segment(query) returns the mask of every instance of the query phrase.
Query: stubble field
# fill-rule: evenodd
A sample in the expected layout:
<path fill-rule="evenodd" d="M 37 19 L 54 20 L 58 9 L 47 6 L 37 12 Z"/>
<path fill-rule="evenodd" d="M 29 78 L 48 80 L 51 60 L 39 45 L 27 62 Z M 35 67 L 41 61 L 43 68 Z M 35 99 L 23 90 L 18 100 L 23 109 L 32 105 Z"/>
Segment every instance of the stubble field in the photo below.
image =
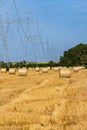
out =
<path fill-rule="evenodd" d="M 9 73 L 0 73 L 0 130 L 87 130 L 87 70 L 83 69 L 76 73 L 72 73 L 72 74 L 71 78 L 60 78 L 59 76 L 59 72 L 57 71 L 51 70 L 50 69 L 48 73 L 42 73 L 42 71 L 38 72 L 35 72 L 35 70 L 29 70 L 28 75 L 29 76 L 18 76 L 18 74 L 13 75 L 9 75 Z"/>

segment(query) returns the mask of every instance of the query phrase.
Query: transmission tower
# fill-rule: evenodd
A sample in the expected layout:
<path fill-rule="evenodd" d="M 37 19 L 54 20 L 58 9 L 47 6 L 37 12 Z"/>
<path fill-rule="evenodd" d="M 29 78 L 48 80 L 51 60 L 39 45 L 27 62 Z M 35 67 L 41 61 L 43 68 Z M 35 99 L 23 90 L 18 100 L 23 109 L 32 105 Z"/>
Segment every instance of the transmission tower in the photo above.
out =
<path fill-rule="evenodd" d="M 30 20 L 29 16 L 28 18 L 20 18 L 20 21 L 19 18 L 9 19 L 8 13 L 6 11 L 6 18 L 4 21 L 0 15 L 0 40 L 2 44 L 3 48 L 3 52 L 4 52 L 2 55 L 3 58 L 4 56 L 4 60 L 7 64 L 9 68 L 10 66 L 10 62 L 9 53 L 8 49 L 7 40 L 9 29 L 9 25 L 17 23 L 17 25 L 18 23 L 21 28 L 21 30 L 23 34 L 26 39 L 29 39 L 29 37 L 23 29 L 23 27 L 21 27 L 22 23 L 20 26 L 20 22 L 23 23 L 27 24 Z M 20 37 L 21 42 L 22 41 L 22 37 Z M 20 33 L 20 31 L 17 32 Z M 5 29 L 4 27 L 5 25 Z"/>
<path fill-rule="evenodd" d="M 9 64 L 10 60 L 9 59 L 8 48 L 7 43 L 7 39 L 5 34 L 2 20 L 1 15 L 0 17 L 0 33 L 2 44 L 3 44 L 4 54 L 3 54 L 5 58 L 5 62 L 7 63 L 8 67 L 10 67 Z"/>
<path fill-rule="evenodd" d="M 10 47 L 8 50 L 8 39 L 9 35 L 8 32 L 10 31 L 9 26 L 12 27 L 9 25 L 16 24 L 17 24 L 17 34 L 20 36 L 18 37 L 21 43 L 21 45 L 23 48 L 24 53 L 23 57 L 23 61 L 24 60 L 26 52 L 29 52 L 28 51 L 27 45 L 31 45 L 31 52 L 34 52 L 32 53 L 34 58 L 35 58 L 35 61 L 38 61 L 36 60 L 37 58 L 34 48 L 35 49 L 34 45 L 35 41 L 36 43 L 35 36 L 38 37 L 38 41 L 39 39 L 38 44 L 40 41 L 41 45 L 40 44 L 42 51 L 42 52 L 45 56 L 45 60 L 46 58 L 46 54 L 45 49 L 43 45 L 43 41 L 41 35 L 40 36 L 39 24 L 36 24 L 36 28 L 34 28 L 38 31 L 36 31 L 37 35 L 33 35 L 32 33 L 32 29 L 34 30 L 30 25 L 31 21 L 35 23 L 36 21 L 31 19 L 29 16 L 24 18 L 21 18 L 17 16 L 17 18 L 10 19 L 8 16 L 8 13 L 6 13 L 6 19 L 2 19 L 1 15 L 0 18 L 0 36 L 1 40 L 0 38 L 3 47 L 4 55 L 3 53 L 2 57 L 3 55 L 5 60 L 4 60 L 7 64 L 9 68 L 10 66 L 10 57 L 9 59 L 10 53 L 9 51 Z M 10 33 L 10 37 L 12 36 Z M 25 47 L 26 45 L 26 49 Z M 26 50 L 27 48 L 27 51 Z M 23 52 L 22 53 L 23 55 Z"/>

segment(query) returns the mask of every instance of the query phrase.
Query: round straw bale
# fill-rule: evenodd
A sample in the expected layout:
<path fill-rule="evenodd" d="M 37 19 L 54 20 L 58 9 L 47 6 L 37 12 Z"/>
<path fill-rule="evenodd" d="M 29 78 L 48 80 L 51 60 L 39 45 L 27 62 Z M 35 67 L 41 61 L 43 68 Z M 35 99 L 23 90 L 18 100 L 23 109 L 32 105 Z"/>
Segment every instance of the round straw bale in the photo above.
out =
<path fill-rule="evenodd" d="M 61 68 L 59 71 L 59 77 L 70 78 L 71 77 L 71 73 L 70 69 L 66 68 Z"/>
<path fill-rule="evenodd" d="M 42 68 L 44 67 L 40 67 L 40 70 L 44 69 Z"/>
<path fill-rule="evenodd" d="M 60 67 L 66 69 L 68 67 L 63 66 L 65 67 Z"/>
<path fill-rule="evenodd" d="M 75 72 L 79 72 L 79 67 L 73 67 L 73 71 Z"/>
<path fill-rule="evenodd" d="M 1 73 L 6 73 L 7 71 L 7 69 L 6 68 L 2 68 L 0 69 Z"/>
<path fill-rule="evenodd" d="M 36 72 L 39 72 L 40 70 L 39 66 L 38 68 L 37 66 L 35 69 Z"/>
<path fill-rule="evenodd" d="M 44 73 L 48 73 L 48 68 L 43 68 L 42 71 Z"/>
<path fill-rule="evenodd" d="M 73 67 L 69 67 L 68 69 L 70 69 L 72 75 L 73 73 Z"/>
<path fill-rule="evenodd" d="M 18 71 L 19 76 L 27 76 L 28 70 L 24 68 L 19 68 Z"/>
<path fill-rule="evenodd" d="M 33 68 L 29 68 L 28 70 L 33 70 Z"/>
<path fill-rule="evenodd" d="M 22 67 L 23 69 L 27 69 L 27 67 Z"/>
<path fill-rule="evenodd" d="M 59 67 L 54 67 L 53 69 L 54 71 L 58 71 L 59 69 Z"/>
<path fill-rule="evenodd" d="M 47 67 L 48 70 L 50 70 L 50 67 Z"/>
<path fill-rule="evenodd" d="M 85 68 L 86 67 L 80 66 L 79 65 L 78 69 L 81 70 Z"/>
<path fill-rule="evenodd" d="M 83 66 L 82 65 L 82 69 L 85 69 L 87 67 Z"/>
<path fill-rule="evenodd" d="M 57 67 L 52 67 L 53 70 L 57 69 L 58 71 L 60 68 L 64 68 L 60 66 Z"/>
<path fill-rule="evenodd" d="M 16 69 L 14 68 L 10 68 L 9 70 L 9 74 L 15 74 L 16 73 Z"/>

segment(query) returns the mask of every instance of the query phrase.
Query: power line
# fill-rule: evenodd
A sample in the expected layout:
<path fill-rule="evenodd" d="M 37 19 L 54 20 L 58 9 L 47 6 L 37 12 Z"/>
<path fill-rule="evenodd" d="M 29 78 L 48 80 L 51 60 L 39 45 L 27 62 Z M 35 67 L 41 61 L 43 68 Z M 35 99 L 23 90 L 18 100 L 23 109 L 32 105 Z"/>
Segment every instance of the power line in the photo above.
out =
<path fill-rule="evenodd" d="M 48 58 L 46 56 L 45 49 L 43 44 L 42 35 L 40 34 L 39 23 L 38 21 L 37 23 L 37 31 L 39 39 L 39 41 L 41 45 L 43 53 L 44 53 L 45 59 Z"/>
<path fill-rule="evenodd" d="M 6 37 L 7 36 L 9 31 L 9 25 L 10 25 L 8 20 L 9 18 L 8 12 L 6 12 L 6 17 L 7 25 L 5 33 Z"/>
<path fill-rule="evenodd" d="M 20 25 L 21 28 L 26 39 L 29 41 L 29 37 L 25 31 L 21 22 L 19 13 L 17 7 L 16 2 L 17 1 L 13 0 L 13 2 L 16 14 L 18 18 Z M 45 57 L 46 59 L 46 56 L 43 44 L 42 38 L 40 34 L 39 33 L 39 26 L 37 24 L 37 31 L 40 42 L 42 46 L 42 49 Z M 32 44 L 33 49 L 34 49 L 33 42 L 31 36 L 31 32 L 30 34 L 30 40 Z M 34 53 L 34 57 L 36 57 L 35 51 Z M 35 43 L 35 38 L 34 41 Z M 29 30 L 30 32 L 30 29 Z"/>
<path fill-rule="evenodd" d="M 2 40 L 4 51 L 5 60 L 8 64 L 10 60 L 9 59 L 8 48 L 7 44 L 7 40 L 6 35 L 5 35 L 3 26 L 1 16 L 0 19 L 0 33 Z M 9 68 L 9 63 L 8 66 Z"/>
<path fill-rule="evenodd" d="M 19 14 L 17 7 L 16 2 L 17 1 L 13 0 L 13 2 L 16 14 L 18 18 L 20 26 L 25 37 L 27 41 L 29 41 L 29 37 L 25 31 L 21 22 Z M 33 42 L 31 37 L 31 33 L 30 35 L 30 40 L 32 44 L 32 48 L 33 46 Z M 34 58 L 35 56 L 36 57 L 35 53 L 34 54 Z M 33 47 L 33 49 L 34 49 L 34 48 Z M 26 52 L 26 49 L 25 50 Z M 25 54 L 26 54 L 26 53 L 25 52 Z M 35 58 L 35 59 L 36 59 L 37 58 Z"/>
<path fill-rule="evenodd" d="M 27 22 L 27 26 L 29 33 L 29 39 L 26 40 L 29 40 L 30 38 L 30 42 L 33 49 L 33 53 L 35 60 L 36 63 L 37 59 L 35 52 L 34 47 L 33 41 L 35 43 L 35 38 L 34 41 L 32 40 L 32 36 L 29 24 L 29 22 Z"/>
<path fill-rule="evenodd" d="M 19 13 L 17 7 L 16 2 L 17 1 L 13 0 L 13 2 L 16 14 L 18 18 L 18 20 L 20 24 L 22 30 L 26 38 L 26 39 L 30 39 L 29 38 L 26 33 L 21 22 Z"/>
<path fill-rule="evenodd" d="M 18 32 L 19 36 L 23 49 L 24 49 L 24 42 L 21 34 L 20 29 L 19 23 L 17 23 Z M 24 61 L 24 58 L 23 59 Z"/>

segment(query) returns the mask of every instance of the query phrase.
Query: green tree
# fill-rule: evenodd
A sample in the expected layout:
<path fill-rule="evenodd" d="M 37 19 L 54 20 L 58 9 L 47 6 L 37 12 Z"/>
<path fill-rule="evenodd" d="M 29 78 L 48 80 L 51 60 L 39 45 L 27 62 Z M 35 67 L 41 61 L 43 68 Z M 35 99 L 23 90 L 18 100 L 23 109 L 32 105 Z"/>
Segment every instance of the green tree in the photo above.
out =
<path fill-rule="evenodd" d="M 87 66 L 87 44 L 79 43 L 81 44 L 79 44 L 76 46 L 67 50 L 68 51 L 64 51 L 63 57 L 62 55 L 60 58 L 59 64 L 63 66 L 77 66 L 82 65 Z"/>

